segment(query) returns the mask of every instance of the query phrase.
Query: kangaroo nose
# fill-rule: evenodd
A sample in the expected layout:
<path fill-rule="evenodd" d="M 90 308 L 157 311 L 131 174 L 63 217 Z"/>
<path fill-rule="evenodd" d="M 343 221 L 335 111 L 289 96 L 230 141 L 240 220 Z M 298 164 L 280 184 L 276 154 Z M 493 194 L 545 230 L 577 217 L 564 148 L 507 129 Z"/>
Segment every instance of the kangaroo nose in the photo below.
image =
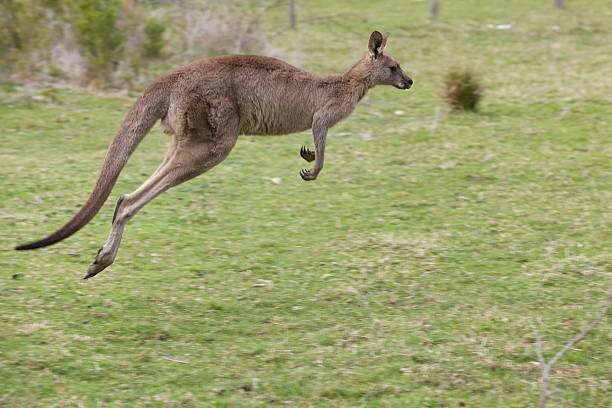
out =
<path fill-rule="evenodd" d="M 408 83 L 411 87 L 413 84 L 413 80 L 409 78 L 408 81 Z"/>

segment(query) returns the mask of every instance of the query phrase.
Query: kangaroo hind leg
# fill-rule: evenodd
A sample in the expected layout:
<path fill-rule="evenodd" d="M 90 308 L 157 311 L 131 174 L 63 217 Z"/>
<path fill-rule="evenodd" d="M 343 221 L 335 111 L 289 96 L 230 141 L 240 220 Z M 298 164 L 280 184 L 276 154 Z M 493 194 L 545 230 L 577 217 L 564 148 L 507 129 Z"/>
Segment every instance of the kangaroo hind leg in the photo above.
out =
<path fill-rule="evenodd" d="M 149 202 L 168 189 L 184 182 L 203 173 L 222 161 L 230 153 L 238 134 L 232 140 L 229 138 L 225 139 L 225 143 L 211 143 L 209 138 L 178 140 L 171 144 L 172 153 L 149 179 L 135 191 L 122 197 L 117 204 L 111 230 L 107 241 L 100 249 L 93 263 L 89 268 L 85 279 L 91 278 L 112 264 L 116 258 L 124 229 L 128 221 L 142 208 Z"/>

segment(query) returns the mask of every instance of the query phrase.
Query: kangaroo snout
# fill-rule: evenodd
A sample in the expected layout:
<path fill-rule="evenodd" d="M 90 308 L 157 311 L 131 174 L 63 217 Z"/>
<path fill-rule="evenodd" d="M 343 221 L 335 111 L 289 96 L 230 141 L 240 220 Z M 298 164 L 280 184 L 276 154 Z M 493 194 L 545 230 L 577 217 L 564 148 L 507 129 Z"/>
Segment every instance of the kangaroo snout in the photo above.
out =
<path fill-rule="evenodd" d="M 410 89 L 413 84 L 413 80 L 410 78 L 407 77 L 404 79 L 399 83 L 395 86 L 399 89 L 403 89 L 407 90 Z"/>

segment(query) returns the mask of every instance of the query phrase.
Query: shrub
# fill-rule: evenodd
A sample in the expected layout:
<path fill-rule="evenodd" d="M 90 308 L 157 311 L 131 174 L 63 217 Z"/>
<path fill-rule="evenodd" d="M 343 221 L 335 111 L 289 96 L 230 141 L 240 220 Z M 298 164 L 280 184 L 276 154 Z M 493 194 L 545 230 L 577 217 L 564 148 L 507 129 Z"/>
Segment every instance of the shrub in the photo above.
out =
<path fill-rule="evenodd" d="M 145 39 L 143 46 L 144 48 L 144 53 L 146 57 L 159 57 L 161 50 L 163 46 L 163 35 L 166 29 L 165 25 L 159 21 L 155 19 L 148 19 L 145 23 L 144 29 Z"/>
<path fill-rule="evenodd" d="M 147 66 L 144 63 L 144 44 L 146 37 L 144 30 L 144 26 L 147 19 L 147 9 L 138 2 L 131 0 L 124 0 L 119 10 L 119 16 L 117 25 L 123 37 L 123 41 L 120 49 L 114 56 L 116 63 L 113 69 L 113 84 L 132 91 L 136 86 L 141 77 L 142 70 Z"/>
<path fill-rule="evenodd" d="M 472 70 L 458 67 L 454 67 L 449 70 L 444 79 L 444 87 L 442 93 L 443 98 L 450 107 L 452 111 L 476 111 L 479 103 L 482 97 L 483 88 L 477 75 Z"/>
<path fill-rule="evenodd" d="M 123 42 L 123 36 L 117 26 L 119 0 L 75 0 L 71 3 L 72 13 L 72 23 L 77 41 L 84 49 L 88 56 L 88 73 L 90 77 L 97 77 L 104 81 L 109 78 L 113 67 L 113 56 Z"/>
<path fill-rule="evenodd" d="M 0 5 L 0 51 L 2 55 L 0 62 L 0 68 L 17 72 L 24 78 L 40 68 L 48 56 L 46 50 L 51 40 L 54 30 L 53 17 L 54 11 L 53 7 L 54 3 L 50 0 L 1 0 Z"/>

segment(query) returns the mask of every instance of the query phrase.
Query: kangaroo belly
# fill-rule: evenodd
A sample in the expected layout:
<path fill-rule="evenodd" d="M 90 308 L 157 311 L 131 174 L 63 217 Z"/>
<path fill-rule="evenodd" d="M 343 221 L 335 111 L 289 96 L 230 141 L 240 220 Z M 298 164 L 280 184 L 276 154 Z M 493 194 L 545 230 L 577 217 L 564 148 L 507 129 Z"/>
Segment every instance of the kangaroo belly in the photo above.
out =
<path fill-rule="evenodd" d="M 292 67 L 281 66 L 281 68 L 258 72 L 259 81 L 243 81 L 240 87 L 236 86 L 242 126 L 241 127 L 242 133 L 258 135 L 280 135 L 304 131 L 312 126 L 312 120 L 317 104 L 317 96 L 312 89 L 313 78 L 302 73 Z"/>
<path fill-rule="evenodd" d="M 262 107 L 263 108 L 248 109 L 244 114 L 242 121 L 241 134 L 264 135 L 281 135 L 299 132 L 309 129 L 312 125 L 312 113 L 302 107 L 293 105 L 290 103 L 284 105 L 279 102 L 278 105 Z"/>

